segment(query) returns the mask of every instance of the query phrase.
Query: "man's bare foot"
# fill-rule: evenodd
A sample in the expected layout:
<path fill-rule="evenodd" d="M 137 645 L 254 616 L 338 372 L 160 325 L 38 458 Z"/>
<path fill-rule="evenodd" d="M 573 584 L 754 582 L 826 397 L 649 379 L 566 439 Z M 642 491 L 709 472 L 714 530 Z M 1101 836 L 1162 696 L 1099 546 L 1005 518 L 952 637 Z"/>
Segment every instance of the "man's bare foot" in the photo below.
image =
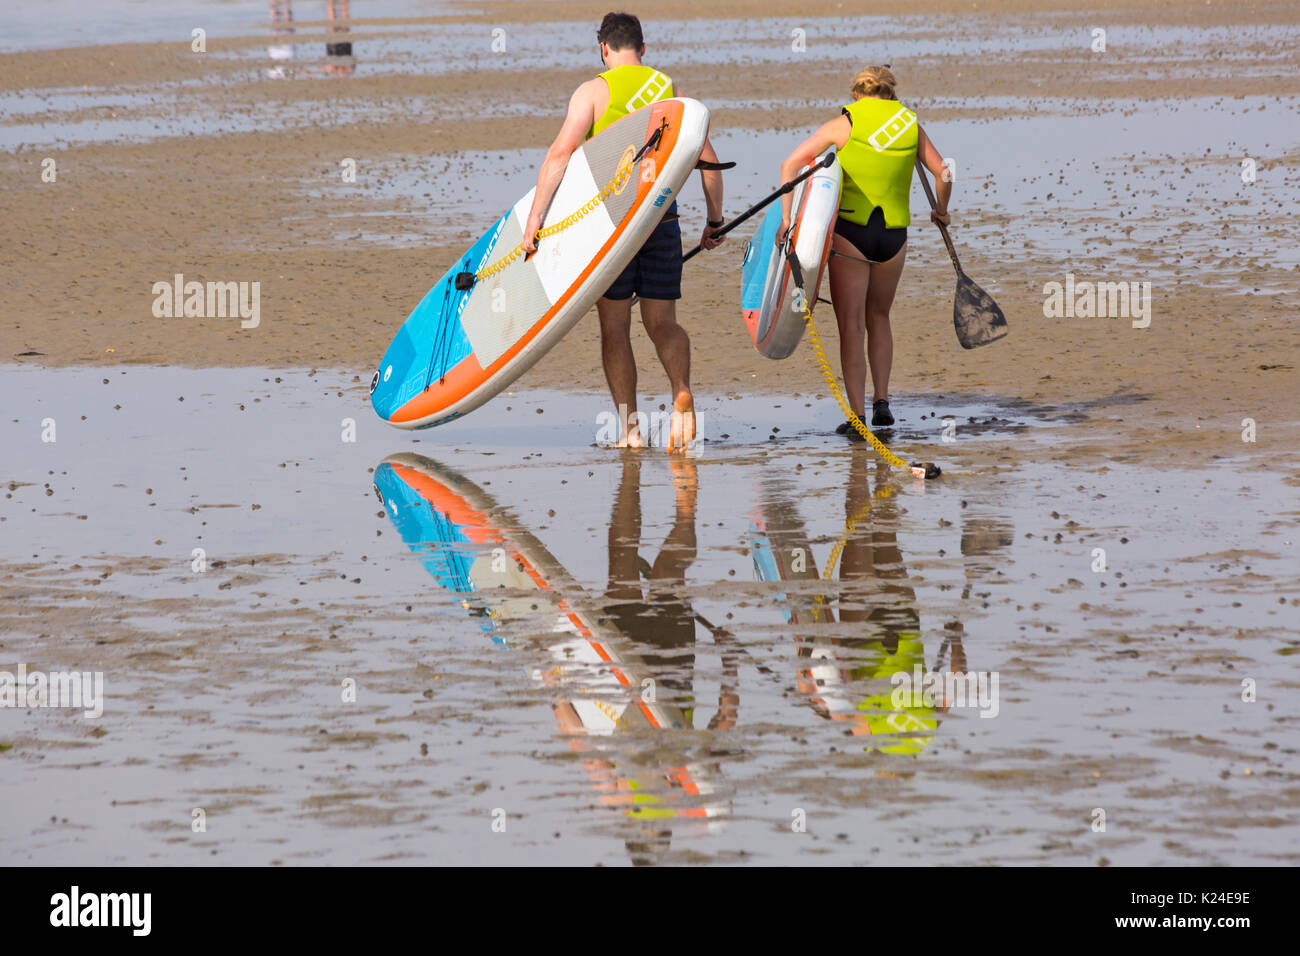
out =
<path fill-rule="evenodd" d="M 692 393 L 683 390 L 674 400 L 667 451 L 686 451 L 697 435 Z"/>
<path fill-rule="evenodd" d="M 625 416 L 621 424 L 620 438 L 614 447 L 639 449 L 644 447 L 645 443 L 640 431 L 641 416 L 634 410 L 628 412 L 625 406 L 620 406 L 620 411 Z"/>

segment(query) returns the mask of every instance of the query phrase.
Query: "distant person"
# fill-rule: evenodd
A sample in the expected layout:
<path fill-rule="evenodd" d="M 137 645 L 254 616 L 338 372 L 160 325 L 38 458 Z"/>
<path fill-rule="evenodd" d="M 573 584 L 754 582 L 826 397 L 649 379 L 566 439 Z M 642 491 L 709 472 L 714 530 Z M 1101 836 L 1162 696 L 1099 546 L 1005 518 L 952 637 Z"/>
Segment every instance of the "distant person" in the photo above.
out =
<path fill-rule="evenodd" d="M 350 40 L 336 40 L 326 43 L 326 62 L 324 68 L 325 72 L 340 75 L 349 75 L 355 72 L 356 66 L 351 41 Z M 351 31 L 347 23 L 350 17 L 349 8 L 349 0 L 326 0 L 327 19 L 331 22 L 327 31 L 331 34 L 346 34 Z"/>
<path fill-rule="evenodd" d="M 781 167 L 781 182 L 787 182 L 829 148 L 836 147 L 844 178 L 829 267 L 830 290 L 840 335 L 840 361 L 849 408 L 864 422 L 867 363 L 864 359 L 864 334 L 873 387 L 871 426 L 891 426 L 895 420 L 889 407 L 889 380 L 894 356 L 890 312 L 903 269 L 910 216 L 909 193 L 916 156 L 937 180 L 937 208 L 930 214 L 933 222 L 948 225 L 951 183 L 946 177 L 941 155 L 919 124 L 915 114 L 897 101 L 895 76 L 888 67 L 870 66 L 858 73 L 851 85 L 852 102 L 841 109 L 841 116 L 824 124 L 792 153 Z M 784 237 L 790 226 L 791 196 L 783 197 L 784 215 L 778 235 Z M 863 438 L 847 420 L 835 430 L 856 441 Z"/>
<path fill-rule="evenodd" d="M 639 296 L 642 321 L 669 378 L 674 403 L 668 449 L 685 448 L 696 435 L 693 400 L 690 384 L 690 339 L 676 319 L 676 300 L 681 297 L 682 248 L 676 201 L 634 258 L 597 303 L 602 341 L 602 359 L 608 385 L 621 420 L 618 446 L 643 447 L 645 440 L 636 427 L 637 369 L 630 338 L 632 296 Z M 570 99 L 566 118 L 539 171 L 535 196 L 524 231 L 524 249 L 529 254 L 537 250 L 534 239 L 565 172 L 570 156 L 586 141 L 622 117 L 653 101 L 682 95 L 669 76 L 641 63 L 645 48 L 640 20 L 629 13 L 608 13 L 596 33 L 605 72 L 579 86 Z M 713 236 L 722 225 L 723 184 L 719 170 L 701 171 L 707 209 L 707 223 L 701 235 L 701 247 L 711 250 L 724 240 Z M 700 158 L 716 164 L 717 156 L 707 137 Z"/>

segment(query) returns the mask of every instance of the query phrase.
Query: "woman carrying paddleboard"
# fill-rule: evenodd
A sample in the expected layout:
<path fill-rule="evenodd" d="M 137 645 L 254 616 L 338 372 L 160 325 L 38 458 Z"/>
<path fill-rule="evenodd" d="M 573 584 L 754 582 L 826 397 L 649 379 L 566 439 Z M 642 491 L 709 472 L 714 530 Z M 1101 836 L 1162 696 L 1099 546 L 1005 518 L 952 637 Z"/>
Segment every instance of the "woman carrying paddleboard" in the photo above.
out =
<path fill-rule="evenodd" d="M 897 101 L 895 76 L 888 67 L 870 66 L 858 73 L 851 85 L 853 102 L 843 107 L 840 116 L 824 124 L 786 159 L 781 169 L 781 182 L 787 182 L 831 147 L 837 148 L 843 183 L 829 267 L 830 289 L 840 334 L 840 358 L 846 393 L 852 411 L 865 421 L 865 389 L 868 360 L 873 384 L 872 426 L 889 426 L 895 422 L 887 399 L 893 351 L 890 311 L 903 269 L 910 216 L 909 194 L 915 160 L 918 155 L 937 182 L 937 209 L 930 214 L 933 222 L 947 224 L 951 185 L 940 154 L 917 121 L 916 114 Z M 791 196 L 783 196 L 783 217 L 777 237 L 784 238 L 789 228 Z M 848 421 L 835 430 L 855 441 L 863 438 Z"/>

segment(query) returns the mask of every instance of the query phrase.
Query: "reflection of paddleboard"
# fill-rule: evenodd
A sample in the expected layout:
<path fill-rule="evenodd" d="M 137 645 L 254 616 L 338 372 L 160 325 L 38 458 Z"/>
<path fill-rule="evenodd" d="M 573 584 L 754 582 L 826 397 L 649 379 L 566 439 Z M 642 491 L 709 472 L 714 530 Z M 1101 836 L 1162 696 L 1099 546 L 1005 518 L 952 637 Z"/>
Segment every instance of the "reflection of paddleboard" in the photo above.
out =
<path fill-rule="evenodd" d="M 823 271 L 830 254 L 834 225 L 838 212 L 841 184 L 841 169 L 837 160 L 796 186 L 792 194 L 791 233 L 788 244 L 778 244 L 778 232 L 782 216 L 782 204 L 776 201 L 770 206 L 758 231 L 746 249 L 742 274 L 742 313 L 751 338 L 759 352 L 769 358 L 782 359 L 793 353 L 804 331 L 805 321 L 803 311 L 794 300 L 795 287 L 786 254 L 793 247 L 802 270 L 809 311 L 815 305 Z"/>
<path fill-rule="evenodd" d="M 696 163 L 708 132 L 709 111 L 694 99 L 670 98 L 651 104 L 615 122 L 574 152 L 543 223 L 543 229 L 575 216 L 573 223 L 540 241 L 537 253 L 525 260 L 522 253 L 496 269 L 520 244 L 535 190 L 531 190 L 454 264 L 408 317 L 382 359 L 371 383 L 371 403 L 380 417 L 399 428 L 421 428 L 446 423 L 479 407 L 529 369 L 589 310 L 623 270 L 661 220 Z M 653 143 L 630 169 L 627 164 L 654 138 Z M 601 202 L 594 201 L 613 184 Z"/>
<path fill-rule="evenodd" d="M 598 623 L 596 609 L 580 607 L 585 591 L 535 537 L 502 521 L 502 512 L 489 495 L 469 480 L 423 456 L 404 453 L 388 457 L 375 471 L 375 485 L 394 524 L 409 548 L 424 556 L 425 565 L 439 584 L 473 601 L 494 641 L 505 643 L 500 630 L 509 623 L 535 624 L 547 621 L 553 633 L 566 636 L 549 650 L 557 665 L 534 675 L 540 678 L 579 685 L 573 704 L 588 733 L 606 733 L 639 725 L 663 728 L 687 726 L 683 712 L 677 706 L 643 700 L 639 694 L 645 664 L 617 646 L 617 635 Z"/>
<path fill-rule="evenodd" d="M 485 618 L 483 626 L 497 644 L 506 644 L 505 629 L 512 622 L 536 633 L 538 623 L 548 622 L 555 641 L 548 649 L 550 665 L 534 669 L 532 676 L 561 690 L 583 736 L 604 737 L 623 731 L 690 728 L 690 718 L 676 705 L 646 699 L 642 682 L 649 672 L 644 663 L 624 648 L 616 630 L 601 624 L 583 589 L 551 553 L 482 489 L 454 471 L 419 455 L 403 453 L 390 456 L 375 469 L 375 488 L 404 542 L 418 554 L 439 584 L 463 596 L 466 609 Z M 593 752 L 587 766 L 603 793 L 602 802 L 621 807 L 628 817 L 654 820 L 676 817 L 707 820 L 728 814 L 711 781 L 709 768 L 694 762 L 661 767 L 621 768 L 615 755 Z"/>
<path fill-rule="evenodd" d="M 756 579 L 764 583 L 801 582 L 806 585 L 820 580 L 812 545 L 798 512 L 779 486 L 768 484 L 751 517 L 749 539 Z M 787 624 L 835 622 L 824 595 L 801 590 L 796 594 L 779 593 L 775 595 Z"/>

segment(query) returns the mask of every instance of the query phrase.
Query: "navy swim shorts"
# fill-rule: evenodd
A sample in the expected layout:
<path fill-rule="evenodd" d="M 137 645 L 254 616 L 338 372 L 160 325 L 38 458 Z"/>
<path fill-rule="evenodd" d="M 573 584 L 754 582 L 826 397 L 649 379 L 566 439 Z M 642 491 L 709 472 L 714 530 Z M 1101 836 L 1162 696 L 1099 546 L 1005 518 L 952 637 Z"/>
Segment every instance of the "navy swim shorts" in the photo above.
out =
<path fill-rule="evenodd" d="M 675 202 L 634 258 L 605 293 L 605 297 L 614 300 L 624 300 L 636 295 L 643 299 L 676 300 L 681 298 L 682 254 L 680 224 L 676 216 Z"/>

